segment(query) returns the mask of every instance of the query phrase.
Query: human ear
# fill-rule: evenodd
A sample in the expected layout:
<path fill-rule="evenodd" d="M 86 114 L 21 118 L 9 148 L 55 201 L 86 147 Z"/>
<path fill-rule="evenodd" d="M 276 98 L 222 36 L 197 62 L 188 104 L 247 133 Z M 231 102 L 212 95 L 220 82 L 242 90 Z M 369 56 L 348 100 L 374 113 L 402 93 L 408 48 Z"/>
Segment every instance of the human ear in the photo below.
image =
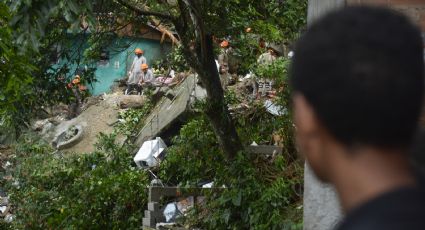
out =
<path fill-rule="evenodd" d="M 296 128 L 296 133 L 297 145 L 301 154 L 305 157 L 311 166 L 316 175 L 320 175 L 323 174 L 324 162 L 323 149 L 325 144 L 323 139 L 320 134 L 320 127 L 321 127 L 313 109 L 306 99 L 302 94 L 297 93 L 293 95 L 294 113 L 294 120 Z"/>

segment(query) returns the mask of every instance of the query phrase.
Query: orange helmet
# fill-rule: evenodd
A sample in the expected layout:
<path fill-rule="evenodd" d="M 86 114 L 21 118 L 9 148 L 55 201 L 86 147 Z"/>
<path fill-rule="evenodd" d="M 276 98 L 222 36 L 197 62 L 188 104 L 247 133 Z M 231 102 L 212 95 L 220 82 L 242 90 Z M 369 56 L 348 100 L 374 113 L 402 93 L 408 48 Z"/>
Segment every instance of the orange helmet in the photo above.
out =
<path fill-rule="evenodd" d="M 134 54 L 143 54 L 144 53 L 142 49 L 138 48 L 136 48 L 134 52 L 136 53 Z"/>
<path fill-rule="evenodd" d="M 223 48 L 228 47 L 229 43 L 227 40 L 223 40 L 220 44 L 221 47 Z"/>
<path fill-rule="evenodd" d="M 144 64 L 141 65 L 141 69 L 143 70 L 148 69 L 148 65 L 144 63 Z"/>

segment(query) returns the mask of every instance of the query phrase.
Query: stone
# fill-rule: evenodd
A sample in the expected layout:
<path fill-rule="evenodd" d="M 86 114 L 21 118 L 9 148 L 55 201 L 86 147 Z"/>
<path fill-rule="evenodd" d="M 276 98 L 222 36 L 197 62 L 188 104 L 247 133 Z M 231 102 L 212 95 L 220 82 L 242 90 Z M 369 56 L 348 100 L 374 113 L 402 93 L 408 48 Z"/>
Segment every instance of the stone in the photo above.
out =
<path fill-rule="evenodd" d="M 119 101 L 118 102 L 119 106 L 121 109 L 134 108 L 142 108 L 145 103 L 146 99 L 144 96 L 136 95 L 123 95 L 119 97 Z"/>
<path fill-rule="evenodd" d="M 158 211 L 159 209 L 159 203 L 157 202 L 148 202 L 148 210 L 151 211 Z"/>

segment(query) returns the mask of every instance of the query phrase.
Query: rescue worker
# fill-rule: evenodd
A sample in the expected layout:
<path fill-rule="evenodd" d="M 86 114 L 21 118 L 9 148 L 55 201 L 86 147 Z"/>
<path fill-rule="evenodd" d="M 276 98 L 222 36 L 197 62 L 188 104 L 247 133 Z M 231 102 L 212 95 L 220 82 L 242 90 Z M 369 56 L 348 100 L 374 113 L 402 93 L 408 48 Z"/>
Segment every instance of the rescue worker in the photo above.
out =
<path fill-rule="evenodd" d="M 136 48 L 134 52 L 135 52 L 135 56 L 136 55 L 130 68 L 129 77 L 129 82 L 134 82 L 137 84 L 138 81 L 135 80 L 140 73 L 141 72 L 141 68 L 140 68 L 142 64 L 146 64 L 146 58 L 143 56 L 144 52 L 142 49 L 138 48 Z"/>
<path fill-rule="evenodd" d="M 272 63 L 276 60 L 277 53 L 276 52 L 273 48 L 269 47 L 268 47 L 266 52 L 260 55 L 258 59 L 257 58 L 257 63 L 260 65 L 268 65 Z"/>
<path fill-rule="evenodd" d="M 229 61 L 230 57 L 231 49 L 229 46 L 229 42 L 227 40 L 223 40 L 220 44 L 221 49 L 220 53 L 218 57 L 218 67 L 220 79 L 221 84 L 224 90 L 231 81 L 232 76 L 229 73 L 230 66 Z"/>
<path fill-rule="evenodd" d="M 223 40 L 220 44 L 221 49 L 220 53 L 218 57 L 219 69 L 222 69 L 226 72 L 228 72 L 229 68 L 228 66 L 229 62 L 229 43 L 227 40 Z"/>
<path fill-rule="evenodd" d="M 269 65 L 273 63 L 277 58 L 277 53 L 274 49 L 269 46 L 267 48 L 267 52 L 261 54 L 257 60 L 258 65 Z M 266 96 L 267 92 L 272 90 L 273 81 L 269 79 L 265 79 L 261 78 L 258 82 L 258 91 L 253 93 L 255 93 L 255 94 L 259 93 L 262 96 Z"/>
<path fill-rule="evenodd" d="M 152 70 L 150 70 L 148 65 L 145 62 L 143 65 L 142 63 L 140 67 L 142 70 L 138 78 L 139 80 L 138 85 L 139 85 L 143 88 L 141 89 L 146 89 L 152 87 L 155 80 Z"/>

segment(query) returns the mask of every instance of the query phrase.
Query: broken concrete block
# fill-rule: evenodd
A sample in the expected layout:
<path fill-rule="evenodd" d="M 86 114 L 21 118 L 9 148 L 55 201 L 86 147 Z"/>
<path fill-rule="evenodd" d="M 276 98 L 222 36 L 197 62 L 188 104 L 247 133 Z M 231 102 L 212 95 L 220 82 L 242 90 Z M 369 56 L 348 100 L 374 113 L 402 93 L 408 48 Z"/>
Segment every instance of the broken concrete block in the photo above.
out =
<path fill-rule="evenodd" d="M 144 217 L 146 218 L 155 219 L 159 219 L 163 218 L 163 214 L 159 211 L 153 211 L 145 210 L 145 214 Z"/>
<path fill-rule="evenodd" d="M 145 103 L 146 99 L 144 96 L 136 95 L 123 95 L 119 97 L 118 104 L 121 109 L 132 108 L 142 108 Z"/>
<path fill-rule="evenodd" d="M 155 219 L 147 218 L 143 218 L 142 222 L 143 226 L 151 227 L 155 227 L 156 226 Z"/>
<path fill-rule="evenodd" d="M 178 122 L 179 118 L 184 117 L 185 112 L 189 112 L 191 99 L 202 100 L 206 95 L 206 90 L 196 85 L 197 77 L 193 75 L 190 75 L 182 82 L 174 88 L 171 94 L 163 98 L 153 110 L 151 114 L 146 118 L 145 125 L 140 132 L 135 143 L 136 146 L 141 146 L 145 141 L 157 136 L 161 133 L 164 132 Z"/>
<path fill-rule="evenodd" d="M 159 203 L 157 202 L 148 202 L 148 210 L 151 211 L 158 211 L 159 209 Z"/>

